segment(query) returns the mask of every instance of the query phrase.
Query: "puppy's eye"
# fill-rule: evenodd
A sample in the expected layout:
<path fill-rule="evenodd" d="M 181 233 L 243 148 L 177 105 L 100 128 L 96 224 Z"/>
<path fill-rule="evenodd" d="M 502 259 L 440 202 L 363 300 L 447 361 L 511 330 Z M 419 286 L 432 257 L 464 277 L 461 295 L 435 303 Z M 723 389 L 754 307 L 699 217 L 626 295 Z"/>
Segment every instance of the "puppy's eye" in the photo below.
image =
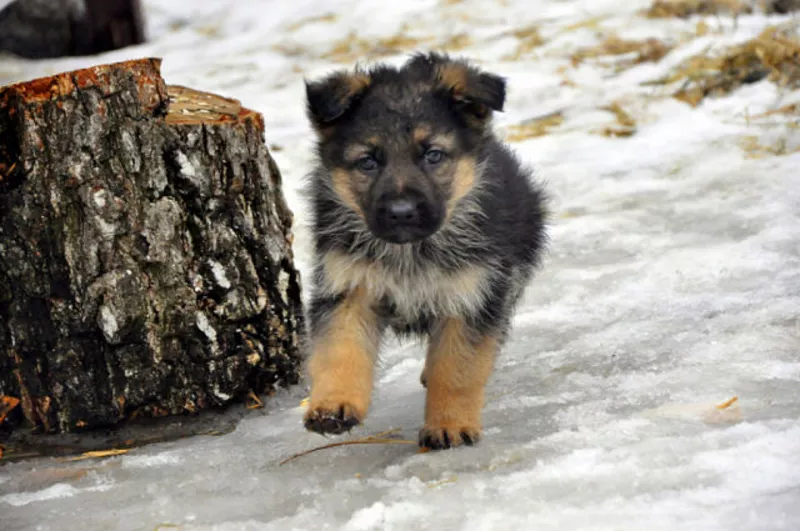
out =
<path fill-rule="evenodd" d="M 442 150 L 436 149 L 429 149 L 424 155 L 425 161 L 429 164 L 434 165 L 440 163 L 445 158 L 445 154 Z"/>
<path fill-rule="evenodd" d="M 356 161 L 356 165 L 361 171 L 366 172 L 371 172 L 377 169 L 378 164 L 375 158 L 371 156 L 364 156 Z"/>

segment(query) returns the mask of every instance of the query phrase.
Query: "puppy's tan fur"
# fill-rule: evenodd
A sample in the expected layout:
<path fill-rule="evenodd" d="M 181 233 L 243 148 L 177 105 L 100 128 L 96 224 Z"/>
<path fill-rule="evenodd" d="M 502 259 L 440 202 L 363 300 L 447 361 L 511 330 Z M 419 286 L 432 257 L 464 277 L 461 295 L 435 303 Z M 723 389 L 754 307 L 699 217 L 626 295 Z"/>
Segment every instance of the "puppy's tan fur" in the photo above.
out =
<path fill-rule="evenodd" d="M 306 417 L 344 414 L 362 420 L 368 411 L 372 393 L 374 366 L 380 339 L 376 316 L 371 306 L 371 300 L 364 289 L 356 288 L 350 292 L 342 303 L 332 314 L 325 331 L 321 333 L 312 346 L 312 356 L 308 365 L 309 375 L 313 384 L 309 407 Z"/>
<path fill-rule="evenodd" d="M 474 338 L 470 336 L 463 321 L 457 318 L 446 319 L 432 336 L 427 355 L 425 370 L 422 379 L 427 388 L 424 426 L 420 435 L 422 439 L 428 437 L 437 440 L 447 439 L 453 447 L 466 442 L 477 442 L 481 432 L 481 411 L 483 406 L 485 386 L 491 374 L 497 350 L 497 340 L 490 336 Z"/>

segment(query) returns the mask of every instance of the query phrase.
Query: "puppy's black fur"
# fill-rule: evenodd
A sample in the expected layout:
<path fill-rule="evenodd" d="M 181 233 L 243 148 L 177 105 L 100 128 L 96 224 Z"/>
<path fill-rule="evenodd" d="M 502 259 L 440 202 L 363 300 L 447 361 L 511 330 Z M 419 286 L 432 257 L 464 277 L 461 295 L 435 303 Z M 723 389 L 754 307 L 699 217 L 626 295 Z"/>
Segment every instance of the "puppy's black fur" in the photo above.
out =
<path fill-rule="evenodd" d="M 491 360 L 505 339 L 514 308 L 541 257 L 545 245 L 546 199 L 527 171 L 491 131 L 491 114 L 504 108 L 506 80 L 440 54 L 418 54 L 400 68 L 382 65 L 366 70 L 339 72 L 306 85 L 309 118 L 318 135 L 318 165 L 309 178 L 316 263 L 308 317 L 312 394 L 305 427 L 318 432 L 340 432 L 363 420 L 368 407 L 373 365 L 384 329 L 422 336 L 431 341 L 422 382 L 428 381 L 426 424 L 420 434 L 420 445 L 436 448 L 473 443 L 480 435 L 480 406 L 474 411 L 491 368 Z"/>

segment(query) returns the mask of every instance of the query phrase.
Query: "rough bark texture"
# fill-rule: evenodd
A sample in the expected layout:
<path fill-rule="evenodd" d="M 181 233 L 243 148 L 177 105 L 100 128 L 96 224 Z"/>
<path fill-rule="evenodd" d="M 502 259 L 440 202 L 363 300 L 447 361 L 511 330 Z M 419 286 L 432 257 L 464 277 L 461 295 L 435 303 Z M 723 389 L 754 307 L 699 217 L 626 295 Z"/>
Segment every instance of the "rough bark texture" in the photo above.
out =
<path fill-rule="evenodd" d="M 94 54 L 144 42 L 144 25 L 139 0 L 14 0 L 0 12 L 0 49 L 25 57 L 38 58 Z"/>
<path fill-rule="evenodd" d="M 261 393 L 298 380 L 298 336 L 303 329 L 299 279 L 293 265 L 290 230 L 292 217 L 282 195 L 280 174 L 265 145 L 262 117 L 233 101 L 179 87 L 167 87 L 159 74 L 160 60 L 148 59 L 81 70 L 0 89 L 0 395 L 18 396 L 26 419 L 47 431 L 72 431 L 117 423 L 133 414 L 155 416 L 195 411 L 240 399 L 250 390 Z"/>

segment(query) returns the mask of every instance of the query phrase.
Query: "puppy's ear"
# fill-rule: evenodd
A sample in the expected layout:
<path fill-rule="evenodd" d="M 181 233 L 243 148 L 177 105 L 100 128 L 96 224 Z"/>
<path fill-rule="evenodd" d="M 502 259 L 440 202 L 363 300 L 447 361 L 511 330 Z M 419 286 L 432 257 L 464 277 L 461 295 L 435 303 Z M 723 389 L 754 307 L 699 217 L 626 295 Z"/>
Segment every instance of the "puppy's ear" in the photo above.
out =
<path fill-rule="evenodd" d="M 433 68 L 434 82 L 435 86 L 449 97 L 459 110 L 467 114 L 479 124 L 484 123 L 491 115 L 493 110 L 502 112 L 506 97 L 506 82 L 504 78 L 490 73 L 484 72 L 464 61 L 450 59 L 447 55 L 431 54 L 417 59 L 426 61 Z"/>
<path fill-rule="evenodd" d="M 343 116 L 362 97 L 369 87 L 371 78 L 365 73 L 357 71 L 355 72 L 337 72 L 317 81 L 312 82 L 306 81 L 307 112 L 313 126 L 318 130 L 325 128 Z"/>

